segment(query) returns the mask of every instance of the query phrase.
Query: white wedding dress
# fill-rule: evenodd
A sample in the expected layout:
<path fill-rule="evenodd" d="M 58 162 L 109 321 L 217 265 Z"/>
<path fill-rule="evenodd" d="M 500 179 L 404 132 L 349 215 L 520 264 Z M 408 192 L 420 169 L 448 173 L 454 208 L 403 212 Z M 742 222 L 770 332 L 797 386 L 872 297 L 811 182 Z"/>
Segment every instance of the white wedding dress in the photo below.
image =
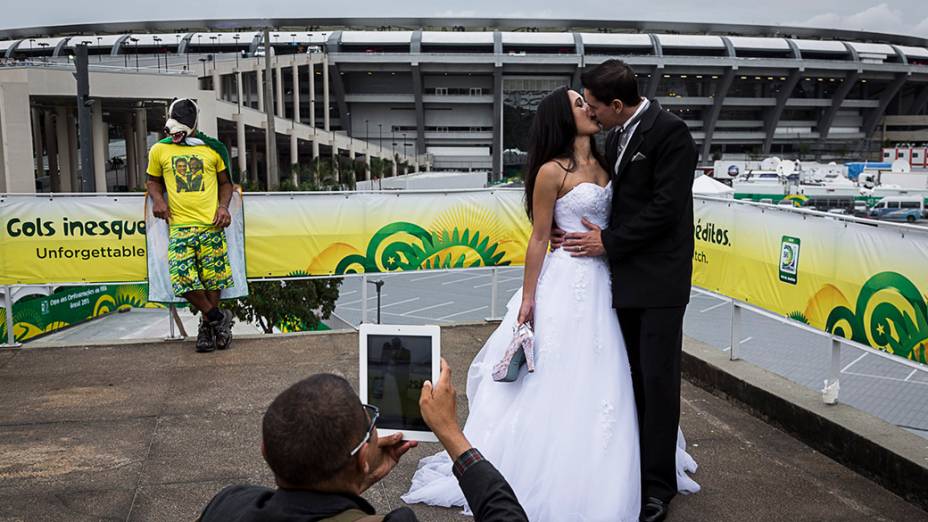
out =
<path fill-rule="evenodd" d="M 574 258 L 561 249 L 547 255 L 537 284 L 534 316 L 536 371 L 530 375 L 523 366 L 517 382 L 497 383 L 490 377 L 494 365 L 501 360 L 511 340 L 521 302 L 521 289 L 512 297 L 503 321 L 475 358 L 469 370 L 466 389 L 470 413 L 463 432 L 472 444 L 505 476 L 532 521 L 638 521 L 641 498 L 637 416 L 626 349 L 612 303 L 609 267 L 604 258 Z M 401 498 L 408 503 L 424 503 L 446 507 L 461 506 L 469 513 L 465 499 L 451 471 L 452 462 L 445 451 L 420 461 L 409 491 Z M 585 231 L 581 217 L 606 227 L 612 196 L 611 183 L 604 188 L 592 183 L 581 183 L 555 202 L 555 222 L 565 231 Z M 696 471 L 696 462 L 686 453 L 681 431 L 678 442 L 677 461 L 678 490 L 685 493 L 698 491 L 699 487 L 684 471 Z"/>

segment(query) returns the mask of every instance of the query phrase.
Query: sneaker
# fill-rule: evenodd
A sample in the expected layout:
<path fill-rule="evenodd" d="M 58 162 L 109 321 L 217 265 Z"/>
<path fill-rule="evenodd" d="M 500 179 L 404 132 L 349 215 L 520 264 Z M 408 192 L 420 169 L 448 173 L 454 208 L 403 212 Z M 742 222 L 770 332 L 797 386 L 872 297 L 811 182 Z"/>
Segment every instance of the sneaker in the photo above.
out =
<path fill-rule="evenodd" d="M 215 337 L 213 329 L 208 321 L 202 316 L 199 325 L 196 346 L 196 352 L 204 353 L 214 351 L 216 348 Z"/>
<path fill-rule="evenodd" d="M 222 318 L 213 324 L 216 348 L 222 350 L 227 349 L 230 347 L 232 339 L 232 334 L 231 329 L 234 323 L 233 318 L 234 317 L 231 311 L 223 309 L 221 310 Z"/>

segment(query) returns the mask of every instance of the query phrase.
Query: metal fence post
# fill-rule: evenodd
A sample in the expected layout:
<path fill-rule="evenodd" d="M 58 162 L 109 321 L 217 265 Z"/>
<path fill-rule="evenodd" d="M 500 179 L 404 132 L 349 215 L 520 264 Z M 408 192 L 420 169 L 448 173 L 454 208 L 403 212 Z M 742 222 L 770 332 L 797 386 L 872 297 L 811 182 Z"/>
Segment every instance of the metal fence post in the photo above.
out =
<path fill-rule="evenodd" d="M 731 315 L 730 348 L 729 352 L 731 361 L 740 360 L 735 350 L 740 347 L 741 333 L 741 308 L 738 304 L 735 299 L 731 299 Z"/>
<path fill-rule="evenodd" d="M 498 287 L 498 267 L 493 267 L 491 271 L 491 292 L 490 315 L 487 320 L 498 320 L 497 311 Z"/>
<path fill-rule="evenodd" d="M 176 310 L 176 306 L 174 304 L 170 304 L 167 309 L 169 322 L 169 336 L 164 339 L 170 341 L 184 340 L 187 334 L 183 327 L 180 323 L 179 316 Z M 179 336 L 175 328 L 180 328 L 181 331 Z"/>
<path fill-rule="evenodd" d="M 4 293 L 4 297 L 5 317 L 7 334 L 6 345 L 8 347 L 13 347 L 20 345 L 16 342 L 14 329 L 13 316 L 12 287 L 6 285 Z"/>
<path fill-rule="evenodd" d="M 825 404 L 833 405 L 838 402 L 839 391 L 840 387 L 839 382 L 841 348 L 842 342 L 837 336 L 831 336 L 831 361 L 829 377 L 825 382 L 825 386 L 822 392 L 822 399 Z"/>
<path fill-rule="evenodd" d="M 368 277 L 366 273 L 362 275 L 361 302 L 361 323 L 367 323 L 367 312 L 368 308 L 367 304 L 368 290 L 367 286 L 368 282 Z"/>

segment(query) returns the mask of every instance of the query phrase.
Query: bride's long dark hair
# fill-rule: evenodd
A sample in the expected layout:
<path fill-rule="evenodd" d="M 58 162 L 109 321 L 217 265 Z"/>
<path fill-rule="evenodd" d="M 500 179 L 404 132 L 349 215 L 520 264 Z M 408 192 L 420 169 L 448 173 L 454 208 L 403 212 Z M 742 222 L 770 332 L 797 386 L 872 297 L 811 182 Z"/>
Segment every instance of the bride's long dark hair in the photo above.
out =
<path fill-rule="evenodd" d="M 543 164 L 559 158 L 570 173 L 576 168 L 574 144 L 578 133 L 566 85 L 553 91 L 543 98 L 538 107 L 529 131 L 528 142 L 528 157 L 526 166 L 525 189 L 526 210 L 529 220 L 533 220 L 533 193 L 538 173 Z M 594 136 L 589 136 L 592 155 L 604 167 L 604 161 L 596 146 Z"/>

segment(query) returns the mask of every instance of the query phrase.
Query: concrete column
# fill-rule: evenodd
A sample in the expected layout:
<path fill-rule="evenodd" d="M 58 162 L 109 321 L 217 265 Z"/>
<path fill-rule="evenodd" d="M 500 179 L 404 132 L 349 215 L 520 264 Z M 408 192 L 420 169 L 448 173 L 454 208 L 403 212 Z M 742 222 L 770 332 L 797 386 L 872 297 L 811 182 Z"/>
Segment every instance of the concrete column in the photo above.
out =
<path fill-rule="evenodd" d="M 215 67 L 215 63 L 214 62 L 212 73 L 213 84 L 213 88 L 215 95 L 215 99 L 222 99 L 223 94 L 222 83 L 222 78 L 221 76 Z"/>
<path fill-rule="evenodd" d="M 397 162 L 396 162 L 395 158 L 391 158 L 392 174 L 393 178 L 397 176 L 398 172 Z"/>
<path fill-rule="evenodd" d="M 236 74 L 237 100 L 237 103 L 239 107 L 239 113 L 244 103 L 243 75 L 239 70 Z"/>
<path fill-rule="evenodd" d="M 125 141 L 126 155 L 126 180 L 127 186 L 130 191 L 139 186 L 138 165 L 139 163 L 137 155 L 137 144 L 138 140 L 135 137 L 134 127 L 131 123 L 127 123 L 122 126 L 122 132 Z"/>
<path fill-rule="evenodd" d="M 47 154 L 50 189 L 53 192 L 61 192 L 61 179 L 58 169 L 56 129 L 52 111 L 45 110 L 44 113 L 44 120 L 45 142 Z"/>
<path fill-rule="evenodd" d="M 295 122 L 300 123 L 301 119 L 300 100 L 300 93 L 299 70 L 298 65 L 294 62 L 291 67 L 292 77 L 293 95 L 292 97 L 294 110 L 293 119 Z"/>
<path fill-rule="evenodd" d="M 369 143 L 365 151 L 365 160 L 367 167 L 365 172 L 364 179 L 366 181 L 371 179 L 371 167 L 372 169 L 371 161 L 371 157 L 369 149 Z"/>
<path fill-rule="evenodd" d="M 64 107 L 57 107 L 55 113 L 56 141 L 58 156 L 59 182 L 61 192 L 72 192 L 72 155 L 73 149 L 71 148 L 70 133 L 67 126 L 69 121 L 68 110 Z"/>
<path fill-rule="evenodd" d="M 248 171 L 249 173 L 248 180 L 256 184 L 258 177 L 258 159 L 257 144 L 254 143 L 250 145 L 249 152 L 248 156 L 250 160 L 250 165 Z"/>
<path fill-rule="evenodd" d="M 70 189 L 76 192 L 80 192 L 81 183 L 80 176 L 79 161 L 80 157 L 78 149 L 79 142 L 78 139 L 77 118 L 74 110 L 67 110 L 66 127 L 68 138 L 68 148 L 70 152 L 69 157 L 70 165 Z"/>
<path fill-rule="evenodd" d="M 44 159 L 45 153 L 45 148 L 42 130 L 42 111 L 37 108 L 31 108 L 31 125 L 33 137 L 35 172 L 35 177 L 40 177 L 45 175 L 45 163 Z"/>
<path fill-rule="evenodd" d="M 309 119 L 311 127 L 315 127 L 315 115 L 316 113 L 315 108 L 316 98 L 314 74 L 315 66 L 313 61 L 310 61 L 308 69 L 309 71 L 308 75 L 309 99 Z"/>
<path fill-rule="evenodd" d="M 259 68 L 260 69 L 256 69 L 256 75 L 257 93 L 258 103 L 257 110 L 264 112 L 265 110 L 264 96 L 263 79 L 263 70 Z"/>
<path fill-rule="evenodd" d="M 244 122 L 240 116 L 236 120 L 236 139 L 237 161 L 239 176 L 238 183 L 244 183 L 247 171 L 247 160 L 246 149 L 247 145 L 246 140 L 246 131 Z"/>
<path fill-rule="evenodd" d="M 298 175 L 296 169 L 299 165 L 298 146 L 298 140 L 295 129 L 291 129 L 289 139 L 290 137 L 290 156 L 291 174 L 294 185 L 298 184 Z"/>
<path fill-rule="evenodd" d="M 320 156 L 320 150 L 319 143 L 317 139 L 312 140 L 312 159 L 314 160 Z"/>
<path fill-rule="evenodd" d="M 28 193 L 35 192 L 35 178 L 29 173 L 34 172 L 33 139 L 31 128 L 31 119 L 28 82 L 0 84 L 0 112 L 3 116 L 0 120 L 0 176 L 0 192 L 19 193 Z"/>
<path fill-rule="evenodd" d="M 106 163 L 108 152 L 108 145 L 109 141 L 107 124 L 103 121 L 103 114 L 102 101 L 98 99 L 93 105 L 91 115 L 93 139 L 94 183 L 96 192 L 103 193 L 107 192 Z"/>
<path fill-rule="evenodd" d="M 147 112 L 145 109 L 137 109 L 135 115 L 135 130 L 134 135 L 136 150 L 136 158 L 137 172 L 139 176 L 139 184 L 143 186 L 147 178 L 148 149 L 147 142 L 148 129 Z"/>
<path fill-rule="evenodd" d="M 323 75 L 323 92 L 324 128 L 325 131 L 330 131 L 330 100 L 329 77 L 329 72 L 328 59 L 327 55 L 324 55 L 323 60 Z"/>
<path fill-rule="evenodd" d="M 293 130 L 291 128 L 290 141 L 290 175 L 292 184 L 295 186 L 299 184 L 299 141 Z"/>
<path fill-rule="evenodd" d="M 285 101 L 283 97 L 283 90 L 282 67 L 279 66 L 275 67 L 276 85 L 276 113 L 278 117 L 285 118 Z"/>
<path fill-rule="evenodd" d="M 209 91 L 197 91 L 197 98 L 200 100 L 198 104 L 199 109 L 198 126 L 198 130 L 210 136 L 218 138 L 217 105 L 217 100 L 209 97 Z"/>

